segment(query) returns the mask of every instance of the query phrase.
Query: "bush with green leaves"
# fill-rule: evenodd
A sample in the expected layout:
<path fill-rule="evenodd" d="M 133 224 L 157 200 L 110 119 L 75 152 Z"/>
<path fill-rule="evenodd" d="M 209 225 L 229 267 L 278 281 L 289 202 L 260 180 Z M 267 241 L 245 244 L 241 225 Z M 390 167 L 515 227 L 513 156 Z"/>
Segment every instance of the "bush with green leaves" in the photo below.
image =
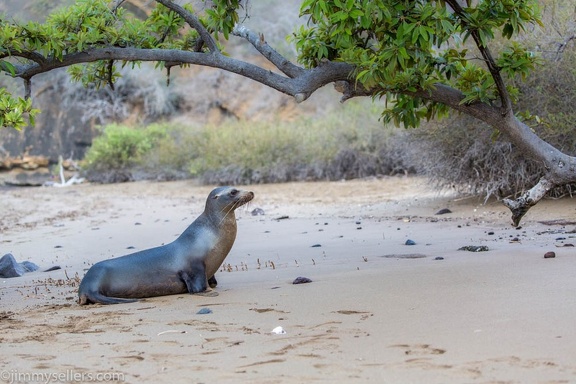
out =
<path fill-rule="evenodd" d="M 90 149 L 85 156 L 83 163 L 83 168 L 89 172 L 102 172 L 112 170 L 127 170 L 145 163 L 145 158 L 151 150 L 155 144 L 165 138 L 167 134 L 165 128 L 157 125 L 152 125 L 142 129 L 134 128 L 123 125 L 112 124 L 105 127 L 101 135 L 94 140 Z"/>
<path fill-rule="evenodd" d="M 96 139 L 85 160 L 85 169 L 91 180 L 102 181 L 120 181 L 124 179 L 168 179 L 194 177 L 211 184 L 241 184 L 306 180 L 334 180 L 379 175 L 404 174 L 414 170 L 402 160 L 403 149 L 400 138 L 403 132 L 397 129 L 384 130 L 378 120 L 378 111 L 357 103 L 350 103 L 346 108 L 337 110 L 323 118 L 302 118 L 292 122 L 285 121 L 255 122 L 228 120 L 221 124 L 201 126 L 153 125 L 146 128 L 132 128 L 116 125 L 106 127 L 102 136 Z"/>

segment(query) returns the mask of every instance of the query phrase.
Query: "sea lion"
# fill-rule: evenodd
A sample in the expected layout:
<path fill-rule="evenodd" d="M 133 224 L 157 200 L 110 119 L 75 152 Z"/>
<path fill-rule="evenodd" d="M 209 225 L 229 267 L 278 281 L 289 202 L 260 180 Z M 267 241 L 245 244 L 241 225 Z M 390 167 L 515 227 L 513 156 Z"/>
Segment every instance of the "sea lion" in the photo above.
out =
<path fill-rule="evenodd" d="M 208 196 L 204 212 L 172 243 L 112 259 L 102 261 L 95 264 L 89 269 L 80 284 L 78 293 L 79 297 L 78 303 L 82 305 L 91 303 L 112 304 L 133 302 L 140 298 L 186 293 L 201 293 L 216 285 L 215 274 L 232 247 L 235 240 L 237 229 L 234 210 L 252 200 L 254 196 L 253 192 L 242 191 L 232 187 L 220 187 L 213 190 Z"/>

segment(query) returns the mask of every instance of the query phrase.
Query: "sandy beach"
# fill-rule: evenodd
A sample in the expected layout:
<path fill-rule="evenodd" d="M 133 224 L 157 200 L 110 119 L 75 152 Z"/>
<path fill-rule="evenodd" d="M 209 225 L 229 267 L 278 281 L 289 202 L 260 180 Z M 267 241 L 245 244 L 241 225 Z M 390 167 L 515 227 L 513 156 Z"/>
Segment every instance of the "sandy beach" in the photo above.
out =
<path fill-rule="evenodd" d="M 211 186 L 202 186 L 191 181 L 130 183 L 111 185 L 82 184 L 64 188 L 13 188 L 0 190 L 0 256 L 11 252 L 18 261 L 32 260 L 42 271 L 58 264 L 59 271 L 29 273 L 20 278 L 0 279 L 0 382 L 261 383 L 576 383 L 576 249 L 576 205 L 573 199 L 541 202 L 526 215 L 519 230 L 510 226 L 510 214 L 500 203 L 433 191 L 419 178 L 397 177 L 380 179 L 248 186 L 257 195 L 247 208 L 237 210 L 238 234 L 234 247 L 217 276 L 219 296 L 176 295 L 152 298 L 129 304 L 80 306 L 76 303 L 78 283 L 92 263 L 173 241 L 202 211 Z M 467 246 L 486 246 L 489 250 L 481 253 L 458 249 Z M 298 277 L 310 278 L 311 284 L 291 284 Z M 254 208 L 261 208 L 266 215 L 252 216 Z M 453 213 L 435 215 L 441 208 L 449 208 Z M 271 333 L 280 326 L 286 333 Z M 543 258 L 551 250 L 556 258 Z M 197 314 L 206 307 L 211 313 Z"/>

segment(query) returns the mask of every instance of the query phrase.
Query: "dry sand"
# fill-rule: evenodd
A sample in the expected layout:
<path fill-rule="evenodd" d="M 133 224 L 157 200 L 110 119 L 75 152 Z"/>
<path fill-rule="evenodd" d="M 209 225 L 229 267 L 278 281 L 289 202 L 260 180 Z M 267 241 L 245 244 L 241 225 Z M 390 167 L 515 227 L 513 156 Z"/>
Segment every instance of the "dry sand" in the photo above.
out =
<path fill-rule="evenodd" d="M 78 306 L 76 302 L 78 280 L 93 262 L 170 242 L 201 212 L 209 188 L 186 181 L 162 183 L 143 182 L 114 185 L 82 185 L 65 188 L 32 188 L 0 190 L 0 256 L 11 251 L 18 261 L 31 260 L 43 269 L 59 264 L 61 271 L 28 273 L 25 277 L 0 280 L 0 382 L 83 382 L 98 381 L 203 383 L 576 383 L 576 251 L 573 247 L 576 207 L 573 200 L 544 201 L 530 211 L 519 230 L 511 227 L 509 214 L 497 201 L 482 205 L 481 201 L 430 192 L 423 180 L 415 178 L 387 178 L 378 180 L 251 186 L 257 197 L 247 210 L 238 211 L 238 238 L 218 277 L 217 297 L 178 295 L 147 299 L 134 304 Z M 458 251 L 466 245 L 488 245 L 488 252 Z M 292 281 L 299 276 L 311 278 L 312 283 L 293 286 Z M 454 213 L 438 216 L 433 213 L 447 206 Z M 253 208 L 263 208 L 265 216 L 251 216 Z M 556 251 L 556 259 L 543 259 L 546 251 Z M 212 309 L 211 314 L 196 314 L 202 308 Z M 270 333 L 280 325 L 286 334 Z M 417 245 L 404 245 L 409 238 Z"/>

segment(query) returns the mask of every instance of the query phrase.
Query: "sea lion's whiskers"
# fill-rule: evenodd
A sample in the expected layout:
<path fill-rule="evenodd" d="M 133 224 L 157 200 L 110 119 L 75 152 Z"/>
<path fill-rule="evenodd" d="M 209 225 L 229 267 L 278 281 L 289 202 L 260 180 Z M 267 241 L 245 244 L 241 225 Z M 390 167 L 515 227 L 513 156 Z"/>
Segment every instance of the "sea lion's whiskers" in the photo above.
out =
<path fill-rule="evenodd" d="M 231 204 L 230 207 L 230 209 L 228 209 L 222 218 L 219 223 L 220 226 L 222 223 L 227 217 L 231 212 L 233 212 L 236 207 L 236 204 Z M 225 212 L 223 211 L 227 208 L 229 207 L 227 206 L 222 209 L 221 212 Z"/>

